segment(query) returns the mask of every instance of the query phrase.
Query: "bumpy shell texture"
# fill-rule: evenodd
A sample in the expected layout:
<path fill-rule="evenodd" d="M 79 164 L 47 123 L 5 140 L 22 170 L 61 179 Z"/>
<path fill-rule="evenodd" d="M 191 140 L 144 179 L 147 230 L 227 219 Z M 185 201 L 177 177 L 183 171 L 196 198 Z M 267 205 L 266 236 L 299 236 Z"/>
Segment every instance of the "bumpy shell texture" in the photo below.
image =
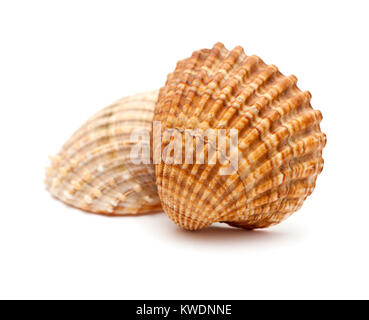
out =
<path fill-rule="evenodd" d="M 295 76 L 285 76 L 279 72 L 276 66 L 265 64 L 258 56 L 247 56 L 241 46 L 229 51 L 221 43 L 217 43 L 211 50 L 205 49 L 194 52 L 191 57 L 178 62 L 175 71 L 169 75 L 165 86 L 161 89 L 155 112 L 154 120 L 161 122 L 161 131 L 169 129 L 181 131 L 188 129 L 238 129 L 238 143 L 237 151 L 239 156 L 237 171 L 230 175 L 221 175 L 220 170 L 225 166 L 218 161 L 214 164 L 167 164 L 162 161 L 156 165 L 156 181 L 163 208 L 170 218 L 181 227 L 191 230 L 201 229 L 215 222 L 225 222 L 232 226 L 248 229 L 263 228 L 279 223 L 301 207 L 304 201 L 313 191 L 317 177 L 323 167 L 322 150 L 326 143 L 326 135 L 321 132 L 319 124 L 322 119 L 321 113 L 310 106 L 311 94 L 300 90 L 296 85 L 297 80 Z M 161 141 L 161 152 L 167 147 L 171 140 L 164 137 Z M 205 149 L 209 146 L 205 139 Z M 168 156 L 162 153 L 163 160 Z"/>
<path fill-rule="evenodd" d="M 132 131 L 136 129 L 146 130 L 150 134 L 152 127 L 152 123 L 158 91 L 139 94 L 124 98 L 105 108 L 88 120 L 64 145 L 57 156 L 52 158 L 51 165 L 47 170 L 46 179 L 46 187 L 53 196 L 71 206 L 91 212 L 109 215 L 142 214 L 160 210 L 161 208 L 156 186 L 154 168 L 153 164 L 134 164 L 130 158 L 130 152 L 132 145 L 140 141 L 132 141 L 131 136 Z"/>

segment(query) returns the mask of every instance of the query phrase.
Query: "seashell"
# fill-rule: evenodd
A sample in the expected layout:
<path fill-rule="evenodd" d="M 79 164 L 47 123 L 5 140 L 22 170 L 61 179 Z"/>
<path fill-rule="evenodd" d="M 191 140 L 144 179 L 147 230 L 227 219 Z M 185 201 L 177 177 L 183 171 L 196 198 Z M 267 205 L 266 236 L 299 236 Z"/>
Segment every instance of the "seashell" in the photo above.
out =
<path fill-rule="evenodd" d="M 154 91 L 139 94 L 124 98 L 105 108 L 88 120 L 65 144 L 57 156 L 52 159 L 51 166 L 47 169 L 46 180 L 46 187 L 53 196 L 71 206 L 91 212 L 112 215 L 149 213 L 161 209 L 160 201 L 155 183 L 154 165 L 150 164 L 134 164 L 130 158 L 131 145 L 140 141 L 133 141 L 131 135 L 135 129 L 142 130 L 148 133 L 150 138 L 154 110 L 158 92 Z"/>
<path fill-rule="evenodd" d="M 275 65 L 267 65 L 258 56 L 247 56 L 241 46 L 229 51 L 219 42 L 211 49 L 204 49 L 193 53 L 191 57 L 178 62 L 175 71 L 168 75 L 166 84 L 160 91 L 153 120 L 161 122 L 162 139 L 154 152 L 162 156 L 161 161 L 156 164 L 156 182 L 164 211 L 177 224 L 185 229 L 196 230 L 210 225 L 215 222 L 224 222 L 232 226 L 246 229 L 263 228 L 279 223 L 301 207 L 304 201 L 313 191 L 317 177 L 323 167 L 322 150 L 326 143 L 326 136 L 320 129 L 321 113 L 310 106 L 311 94 L 300 90 L 296 85 L 297 80 L 295 76 L 284 76 Z M 228 155 L 220 152 L 221 147 L 211 145 L 212 140 L 200 135 L 199 139 L 204 143 L 203 151 L 208 160 L 203 163 L 187 163 L 181 158 L 182 163 L 174 162 L 172 153 L 163 151 L 171 144 L 173 136 L 167 138 L 166 133 L 169 129 L 173 132 L 181 132 L 182 146 L 186 144 L 183 132 L 190 129 L 203 131 L 209 129 L 226 129 L 228 146 L 232 141 L 230 129 L 235 129 L 238 134 L 238 142 Z M 215 147 L 219 158 L 215 164 L 211 164 L 206 152 Z M 231 155 L 238 156 L 237 165 L 226 176 L 222 170 L 232 167 Z M 218 160 L 223 156 L 229 163 L 222 163 Z M 194 140 L 190 141 L 190 148 L 193 148 Z"/>

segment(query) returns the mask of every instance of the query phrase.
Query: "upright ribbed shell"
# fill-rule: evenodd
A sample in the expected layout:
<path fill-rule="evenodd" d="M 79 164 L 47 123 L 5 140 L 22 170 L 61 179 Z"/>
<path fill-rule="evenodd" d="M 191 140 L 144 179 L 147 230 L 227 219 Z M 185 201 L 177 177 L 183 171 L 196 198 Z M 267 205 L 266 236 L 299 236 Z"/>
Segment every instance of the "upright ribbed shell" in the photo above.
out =
<path fill-rule="evenodd" d="M 303 92 L 296 86 L 297 78 L 293 76 L 286 77 L 273 65 L 266 65 L 258 56 L 247 56 L 240 46 L 228 51 L 221 43 L 217 43 L 211 50 L 205 49 L 194 52 L 190 58 L 178 62 L 175 71 L 169 75 L 165 86 L 161 89 L 155 112 L 154 120 L 161 121 L 163 131 L 170 128 L 183 132 L 184 129 L 200 128 L 204 131 L 208 128 L 237 129 L 239 159 L 237 172 L 229 176 L 220 174 L 221 164 L 166 164 L 162 162 L 156 166 L 156 181 L 163 208 L 170 218 L 181 227 L 192 230 L 200 229 L 216 222 L 225 222 L 233 226 L 249 229 L 267 227 L 280 222 L 301 207 L 304 201 L 313 191 L 317 176 L 323 169 L 322 150 L 326 143 L 326 136 L 321 132 L 319 124 L 322 119 L 321 113 L 310 106 L 311 95 L 308 91 Z M 169 139 L 162 139 L 161 151 L 168 145 Z M 209 147 L 205 139 L 205 150 Z"/>
<path fill-rule="evenodd" d="M 161 208 L 156 186 L 154 168 L 153 164 L 133 164 L 130 159 L 131 146 L 138 141 L 130 141 L 131 132 L 135 129 L 141 129 L 146 130 L 151 134 L 153 114 L 158 91 L 139 94 L 124 98 L 105 108 L 88 120 L 65 144 L 57 156 L 52 159 L 51 166 L 47 169 L 46 186 L 53 196 L 69 205 L 91 212 L 110 215 L 147 213 Z"/>

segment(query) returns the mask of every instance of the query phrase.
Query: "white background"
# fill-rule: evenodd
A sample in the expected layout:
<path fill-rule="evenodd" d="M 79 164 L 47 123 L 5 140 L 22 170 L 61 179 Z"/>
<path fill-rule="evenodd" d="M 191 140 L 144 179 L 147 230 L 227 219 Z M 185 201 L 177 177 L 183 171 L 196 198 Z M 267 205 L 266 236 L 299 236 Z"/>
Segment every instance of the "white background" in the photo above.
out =
<path fill-rule="evenodd" d="M 280 298 L 369 298 L 369 226 L 368 194 L 369 66 L 369 9 L 367 1 L 187 1 L 1 1 L 0 8 L 0 136 L 1 141 L 0 210 L 0 298 L 120 298 L 124 299 L 199 298 L 239 299 Z M 247 53 L 260 55 L 266 62 L 276 64 L 283 73 L 298 75 L 299 87 L 312 93 L 312 105 L 323 113 L 322 130 L 327 134 L 328 144 L 324 151 L 325 166 L 312 196 L 308 198 L 302 209 L 281 225 L 262 231 L 248 232 L 217 225 L 197 233 L 181 231 L 164 214 L 136 217 L 109 218 L 84 213 L 67 207 L 51 198 L 43 188 L 44 168 L 48 163 L 48 155 L 56 153 L 65 140 L 91 115 L 122 96 L 163 86 L 168 73 L 174 70 L 176 61 L 190 56 L 194 50 L 210 47 L 219 40 L 230 49 L 241 44 Z"/>

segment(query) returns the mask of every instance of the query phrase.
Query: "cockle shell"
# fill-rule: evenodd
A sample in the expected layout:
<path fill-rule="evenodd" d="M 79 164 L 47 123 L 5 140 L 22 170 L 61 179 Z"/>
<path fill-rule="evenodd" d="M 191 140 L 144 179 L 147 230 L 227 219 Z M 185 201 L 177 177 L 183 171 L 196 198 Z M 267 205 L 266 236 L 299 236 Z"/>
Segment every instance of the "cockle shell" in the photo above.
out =
<path fill-rule="evenodd" d="M 241 46 L 229 51 L 220 42 L 211 49 L 204 49 L 193 53 L 191 57 L 178 62 L 175 71 L 169 75 L 165 86 L 161 89 L 155 111 L 154 121 L 160 121 L 162 133 L 169 128 L 181 132 L 187 129 L 236 129 L 238 133 L 238 162 L 237 171 L 230 175 L 222 175 L 221 171 L 227 164 L 222 165 L 218 160 L 216 164 L 175 164 L 165 163 L 166 156 L 163 151 L 169 144 L 171 140 L 163 137 L 161 144 L 162 160 L 156 167 L 156 181 L 163 208 L 170 218 L 181 227 L 192 230 L 201 229 L 215 222 L 224 222 L 233 226 L 247 229 L 262 228 L 279 223 L 301 207 L 304 201 L 313 191 L 317 177 L 323 167 L 322 150 L 326 143 L 326 136 L 320 129 L 321 113 L 310 106 L 311 95 L 308 91 L 303 92 L 296 86 L 297 78 L 293 76 L 285 76 L 279 72 L 276 66 L 265 64 L 258 56 L 247 56 Z M 208 141 L 204 140 L 205 149 L 210 149 Z M 230 144 L 229 133 L 227 139 Z"/>
<path fill-rule="evenodd" d="M 132 141 L 131 134 L 135 129 L 141 129 L 150 133 L 152 128 L 153 114 L 158 91 L 139 94 L 124 98 L 105 108 L 88 120 L 65 144 L 57 156 L 52 159 L 51 166 L 47 169 L 46 180 L 46 187 L 53 196 L 69 205 L 91 212 L 111 215 L 147 213 L 160 210 L 160 203 L 155 182 L 154 166 L 150 164 L 134 164 L 130 158 L 131 146 L 140 141 Z"/>

